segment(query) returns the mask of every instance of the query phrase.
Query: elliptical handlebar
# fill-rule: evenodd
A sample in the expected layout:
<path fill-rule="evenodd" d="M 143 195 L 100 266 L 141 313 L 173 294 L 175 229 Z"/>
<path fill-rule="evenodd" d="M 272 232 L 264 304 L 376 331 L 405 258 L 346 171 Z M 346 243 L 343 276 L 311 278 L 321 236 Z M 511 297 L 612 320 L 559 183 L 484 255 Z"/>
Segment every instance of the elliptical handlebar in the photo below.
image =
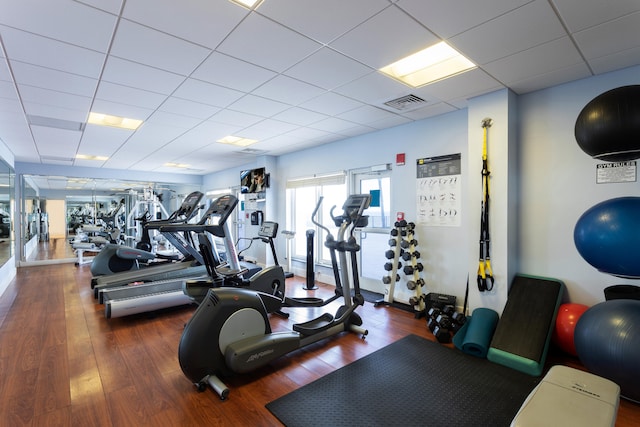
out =
<path fill-rule="evenodd" d="M 312 223 L 326 231 L 329 234 L 331 234 L 329 229 L 325 226 L 317 221 L 316 219 L 317 213 L 322 203 L 324 197 L 320 196 L 311 217 Z"/>

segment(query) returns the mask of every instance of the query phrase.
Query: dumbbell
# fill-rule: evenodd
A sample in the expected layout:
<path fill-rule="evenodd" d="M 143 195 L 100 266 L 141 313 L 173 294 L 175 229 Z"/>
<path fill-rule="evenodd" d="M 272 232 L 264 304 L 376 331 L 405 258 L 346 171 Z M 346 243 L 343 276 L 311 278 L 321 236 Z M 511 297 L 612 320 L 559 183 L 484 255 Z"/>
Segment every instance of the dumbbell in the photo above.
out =
<path fill-rule="evenodd" d="M 433 334 L 436 338 L 439 343 L 447 343 L 451 342 L 451 335 L 450 331 L 446 328 L 442 327 L 439 325 L 437 325 L 432 332 Z"/>
<path fill-rule="evenodd" d="M 405 261 L 409 261 L 412 258 L 416 258 L 416 259 L 420 258 L 420 252 L 416 251 L 412 252 L 404 252 L 403 254 L 403 258 Z"/>
<path fill-rule="evenodd" d="M 415 290 L 417 286 L 416 282 L 411 280 L 409 281 L 408 281 L 406 285 L 409 290 Z"/>
<path fill-rule="evenodd" d="M 423 287 L 424 287 L 426 283 L 424 279 L 423 278 L 419 278 L 416 282 L 416 286 Z"/>
<path fill-rule="evenodd" d="M 414 230 L 416 225 L 415 224 L 414 222 L 408 222 L 406 226 L 408 231 L 410 231 L 410 232 Z"/>
<path fill-rule="evenodd" d="M 401 221 L 396 221 L 394 225 L 396 227 L 406 227 L 407 225 L 407 221 L 405 220 L 399 220 Z"/>
<path fill-rule="evenodd" d="M 438 325 L 434 317 L 429 317 L 427 321 L 427 326 L 430 331 L 433 332 L 433 331 Z"/>
<path fill-rule="evenodd" d="M 395 239 L 389 239 L 388 244 L 390 245 L 388 246 L 395 247 L 397 244 L 397 240 Z"/>
<path fill-rule="evenodd" d="M 390 284 L 391 282 L 391 277 L 389 276 L 384 276 L 382 280 L 384 284 Z M 396 282 L 398 282 L 400 281 L 400 277 L 399 274 L 396 274 Z"/>
<path fill-rule="evenodd" d="M 454 313 L 455 312 L 455 308 L 453 305 L 449 304 L 448 304 L 443 307 L 442 312 L 447 315 L 451 317 Z"/>
<path fill-rule="evenodd" d="M 434 320 L 440 315 L 441 311 L 439 308 L 436 307 L 432 307 L 428 309 L 427 314 L 429 317 L 434 319 Z"/>
<path fill-rule="evenodd" d="M 420 304 L 420 297 L 415 296 L 411 296 L 413 297 L 409 298 L 409 305 L 416 305 Z"/>
<path fill-rule="evenodd" d="M 466 317 L 463 313 L 459 312 L 454 312 L 452 315 L 452 329 L 455 334 L 466 322 Z"/>
<path fill-rule="evenodd" d="M 417 246 L 417 240 L 415 239 L 403 239 L 400 245 L 402 248 L 406 249 L 410 247 L 411 246 Z"/>
<path fill-rule="evenodd" d="M 396 237 L 398 234 L 398 229 L 396 228 L 392 228 L 390 234 L 394 237 Z"/>
<path fill-rule="evenodd" d="M 387 271 L 391 271 L 393 268 L 393 264 L 392 262 L 388 262 L 384 264 L 384 269 Z M 402 263 L 400 262 L 398 262 L 397 268 L 399 269 L 402 267 Z"/>
<path fill-rule="evenodd" d="M 403 271 L 406 275 L 410 275 L 414 273 L 414 271 L 418 271 L 419 272 L 423 271 L 424 267 L 422 263 L 418 263 L 414 266 L 412 265 L 408 265 L 404 266 Z"/>
<path fill-rule="evenodd" d="M 452 327 L 452 323 L 451 319 L 448 315 L 444 314 L 441 314 L 436 317 L 436 321 L 438 325 L 445 329 L 450 330 Z"/>
<path fill-rule="evenodd" d="M 395 255 L 395 251 L 391 250 L 387 250 L 385 253 L 385 257 L 388 259 L 393 259 Z"/>

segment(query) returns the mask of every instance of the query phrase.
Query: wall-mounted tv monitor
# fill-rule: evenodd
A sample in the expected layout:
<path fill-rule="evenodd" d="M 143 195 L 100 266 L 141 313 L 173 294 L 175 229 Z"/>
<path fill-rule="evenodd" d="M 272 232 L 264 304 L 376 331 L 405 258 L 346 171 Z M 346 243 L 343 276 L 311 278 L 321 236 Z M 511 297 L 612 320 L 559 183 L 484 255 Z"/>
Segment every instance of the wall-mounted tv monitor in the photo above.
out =
<path fill-rule="evenodd" d="M 269 174 L 267 174 L 264 167 L 247 170 L 241 171 L 241 193 L 257 193 L 264 192 L 269 186 Z"/>

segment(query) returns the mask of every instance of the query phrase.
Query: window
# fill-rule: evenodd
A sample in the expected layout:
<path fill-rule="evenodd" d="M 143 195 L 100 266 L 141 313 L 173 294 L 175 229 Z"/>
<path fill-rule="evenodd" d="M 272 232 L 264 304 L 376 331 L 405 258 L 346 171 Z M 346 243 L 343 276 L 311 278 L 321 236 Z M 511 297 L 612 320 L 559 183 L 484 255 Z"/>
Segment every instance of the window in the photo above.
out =
<path fill-rule="evenodd" d="M 323 199 L 315 219 L 329 229 L 331 233 L 335 236 L 338 230 L 331 217 L 331 209 L 335 206 L 334 215 L 339 215 L 347 195 L 346 178 L 344 171 L 334 174 L 297 179 L 288 181 L 286 198 L 287 214 L 286 222 L 288 230 L 296 232 L 292 240 L 291 257 L 306 259 L 307 253 L 307 230 L 314 230 L 314 250 L 315 262 L 321 264 L 331 264 L 329 250 L 323 245 L 327 233 L 312 223 L 312 214 L 321 196 Z"/>

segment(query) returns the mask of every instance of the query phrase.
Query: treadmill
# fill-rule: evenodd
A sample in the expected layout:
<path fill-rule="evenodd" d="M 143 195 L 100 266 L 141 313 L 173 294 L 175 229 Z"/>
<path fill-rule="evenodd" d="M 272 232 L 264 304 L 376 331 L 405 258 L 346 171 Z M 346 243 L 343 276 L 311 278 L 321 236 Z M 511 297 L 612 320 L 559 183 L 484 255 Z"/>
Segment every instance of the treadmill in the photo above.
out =
<path fill-rule="evenodd" d="M 126 286 L 112 287 L 102 287 L 98 289 L 98 297 L 100 302 L 104 304 L 105 318 L 112 318 L 119 317 L 166 308 L 194 303 L 192 298 L 183 292 L 183 285 L 186 280 L 203 279 L 210 277 L 205 264 L 196 268 L 187 269 L 185 273 L 191 271 L 191 275 L 186 274 L 176 277 L 157 279 L 150 279 L 149 281 Z M 225 195 L 214 200 L 199 222 L 195 224 L 167 224 L 159 228 L 161 233 L 169 235 L 180 232 L 189 233 L 193 232 L 202 234 L 203 230 L 220 229 L 222 232 L 214 234 L 225 239 L 225 250 L 235 250 L 235 246 L 229 237 L 227 220 L 234 210 L 238 202 L 237 198 L 231 195 Z"/>
<path fill-rule="evenodd" d="M 157 258 L 157 254 L 141 249 L 118 245 L 109 245 L 100 252 L 92 264 L 92 274 L 91 287 L 94 291 L 94 295 L 97 299 L 99 289 L 125 285 L 132 282 L 166 279 L 194 274 L 181 271 L 182 270 L 203 265 L 203 260 L 201 255 L 190 240 L 191 236 L 185 233 L 176 231 L 162 234 L 185 257 L 180 261 L 167 261 L 151 263 L 137 269 L 132 269 L 140 260 L 149 261 Z M 149 240 L 149 230 L 160 229 L 163 225 L 180 223 L 184 224 L 196 216 L 201 199 L 204 195 L 200 192 L 193 192 L 185 198 L 180 208 L 171 215 L 169 219 L 146 222 L 144 233 Z M 112 268 L 122 270 L 114 273 L 99 275 L 103 271 L 107 271 Z M 99 256 L 103 259 L 96 261 Z M 205 216 L 201 221 L 207 220 Z"/>

